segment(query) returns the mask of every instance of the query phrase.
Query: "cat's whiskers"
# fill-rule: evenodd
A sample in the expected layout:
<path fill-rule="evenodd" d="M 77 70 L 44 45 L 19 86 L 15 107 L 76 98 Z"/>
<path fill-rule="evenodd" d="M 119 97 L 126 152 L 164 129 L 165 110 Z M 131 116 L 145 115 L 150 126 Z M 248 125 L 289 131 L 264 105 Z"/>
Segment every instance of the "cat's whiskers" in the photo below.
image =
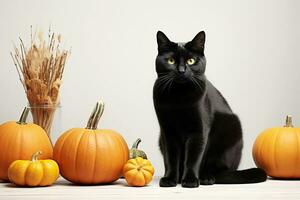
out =
<path fill-rule="evenodd" d="M 171 88 L 175 75 L 173 74 L 167 73 L 169 74 L 163 75 L 158 77 L 155 83 L 155 86 L 160 88 L 160 93 L 165 93 L 165 92 L 169 93 L 171 89 Z"/>
<path fill-rule="evenodd" d="M 167 89 L 169 84 L 172 82 L 172 79 L 168 79 L 165 84 L 164 84 L 162 89 L 161 92 L 162 93 L 166 92 L 164 91 L 169 91 Z"/>
<path fill-rule="evenodd" d="M 159 81 L 171 78 L 173 76 L 169 74 L 171 73 L 169 73 L 161 76 L 159 76 L 157 77 L 157 81 Z"/>
<path fill-rule="evenodd" d="M 171 75 L 170 77 L 170 81 L 166 84 L 168 86 L 167 93 L 170 93 L 171 88 L 175 77 L 175 75 Z"/>
<path fill-rule="evenodd" d="M 199 87 L 199 89 L 204 90 L 204 85 L 202 81 L 199 77 L 195 76 L 191 77 L 191 79 L 194 84 L 194 85 Z"/>
<path fill-rule="evenodd" d="M 165 82 L 169 80 L 169 77 L 161 77 L 163 78 L 158 78 L 155 83 L 155 85 L 160 86 L 165 83 Z"/>
<path fill-rule="evenodd" d="M 170 93 L 171 87 L 173 83 L 174 79 L 174 76 L 171 80 L 171 81 L 168 88 L 168 93 Z"/>
<path fill-rule="evenodd" d="M 160 90 L 162 90 L 164 86 L 165 85 L 166 85 L 169 80 L 169 78 L 168 78 L 161 80 L 157 80 L 155 84 L 155 88 L 156 87 Z"/>

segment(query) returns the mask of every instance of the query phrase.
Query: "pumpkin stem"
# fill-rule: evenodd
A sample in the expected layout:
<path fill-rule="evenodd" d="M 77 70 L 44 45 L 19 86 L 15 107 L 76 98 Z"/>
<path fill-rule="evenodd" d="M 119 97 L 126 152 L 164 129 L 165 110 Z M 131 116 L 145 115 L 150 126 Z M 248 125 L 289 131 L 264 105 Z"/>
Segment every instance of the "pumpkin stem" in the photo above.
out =
<path fill-rule="evenodd" d="M 141 141 L 141 139 L 139 137 L 134 143 L 132 146 L 132 148 L 136 148 L 137 149 L 139 144 Z"/>
<path fill-rule="evenodd" d="M 104 111 L 104 102 L 102 101 L 98 101 L 91 115 L 90 116 L 90 117 L 87 124 L 86 129 L 93 129 L 93 130 L 97 129 L 98 124 L 101 117 Z"/>
<path fill-rule="evenodd" d="M 23 111 L 18 122 L 16 123 L 21 124 L 26 124 L 26 120 L 28 116 L 29 110 L 31 110 L 27 107 L 26 106 L 23 110 Z"/>
<path fill-rule="evenodd" d="M 291 115 L 287 115 L 286 118 L 286 123 L 284 127 L 293 127 L 292 120 L 292 116 Z"/>
<path fill-rule="evenodd" d="M 38 157 L 42 154 L 42 151 L 38 151 L 32 155 L 31 161 L 33 162 L 38 161 Z"/>
<path fill-rule="evenodd" d="M 93 129 L 97 129 L 98 124 L 100 120 L 100 118 L 101 118 L 104 111 L 104 107 L 105 105 L 103 101 L 100 101 L 96 103 L 99 104 L 99 110 L 95 118 L 95 120 L 94 120 L 92 125 Z"/>

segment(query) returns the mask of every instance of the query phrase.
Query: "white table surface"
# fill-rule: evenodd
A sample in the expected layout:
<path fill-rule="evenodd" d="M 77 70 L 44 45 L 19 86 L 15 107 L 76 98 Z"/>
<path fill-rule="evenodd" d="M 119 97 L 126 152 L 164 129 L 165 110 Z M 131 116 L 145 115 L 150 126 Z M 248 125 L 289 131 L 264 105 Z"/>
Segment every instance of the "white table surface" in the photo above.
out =
<path fill-rule="evenodd" d="M 62 199 L 66 200 L 89 199 L 101 200 L 106 199 L 112 200 L 117 199 L 127 200 L 128 199 L 132 200 L 137 199 L 141 200 L 148 199 L 178 199 L 182 200 L 187 199 L 204 199 L 202 200 L 221 199 L 223 200 L 228 199 L 251 199 L 255 200 L 260 199 L 285 200 L 292 199 L 296 199 L 300 200 L 300 181 L 269 180 L 263 183 L 254 184 L 232 185 L 224 185 L 202 186 L 198 188 L 182 188 L 179 184 L 177 187 L 169 188 L 160 188 L 158 185 L 159 178 L 156 176 L 149 186 L 143 187 L 128 187 L 125 180 L 121 179 L 110 185 L 82 186 L 74 185 L 61 178 L 52 186 L 48 187 L 24 188 L 17 187 L 10 183 L 0 183 L 0 200 L 44 200 L 53 199 L 57 200 Z"/>

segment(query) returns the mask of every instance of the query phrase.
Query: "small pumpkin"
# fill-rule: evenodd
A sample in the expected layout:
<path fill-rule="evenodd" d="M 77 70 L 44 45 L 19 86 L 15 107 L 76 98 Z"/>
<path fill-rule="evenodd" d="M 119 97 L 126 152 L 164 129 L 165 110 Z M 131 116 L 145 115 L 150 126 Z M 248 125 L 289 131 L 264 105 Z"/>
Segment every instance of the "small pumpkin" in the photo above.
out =
<path fill-rule="evenodd" d="M 122 136 L 114 130 L 104 129 L 97 129 L 97 125 L 104 110 L 104 104 L 102 101 L 97 103 L 95 108 L 90 117 L 86 128 L 73 128 L 63 133 L 57 141 L 54 148 L 54 158 L 59 165 L 61 174 L 64 178 L 72 182 L 80 184 L 97 184 L 110 183 L 118 179 L 122 173 L 123 166 L 127 162 L 129 154 L 128 147 Z"/>
<path fill-rule="evenodd" d="M 136 157 L 136 158 L 128 160 L 123 169 L 123 173 L 127 182 L 130 186 L 144 186 L 151 182 L 154 173 L 154 169 L 150 161 L 141 157 Z"/>
<path fill-rule="evenodd" d="M 147 159 L 147 156 L 145 152 L 141 150 L 138 149 L 138 146 L 141 141 L 141 140 L 139 137 L 134 143 L 132 146 L 132 147 L 129 152 L 129 159 L 132 159 L 137 157 L 141 157 L 145 159 Z"/>
<path fill-rule="evenodd" d="M 32 156 L 31 160 L 17 160 L 13 162 L 10 166 L 8 170 L 8 177 L 11 182 L 17 185 L 22 186 L 47 186 L 51 185 L 56 181 L 59 176 L 59 168 L 57 164 L 54 160 L 48 159 L 42 160 L 38 160 L 38 158 L 42 153 L 43 152 L 39 151 L 35 153 Z"/>
<path fill-rule="evenodd" d="M 0 179 L 8 181 L 7 170 L 10 164 L 14 161 L 19 159 L 28 160 L 31 158 L 32 154 L 40 150 L 43 151 L 42 159 L 52 158 L 53 149 L 49 138 L 44 129 L 37 125 L 32 123 L 26 123 L 26 119 L 29 112 L 29 108 L 25 107 L 19 121 L 10 121 L 0 125 Z"/>
<path fill-rule="evenodd" d="M 278 127 L 270 128 L 262 132 L 256 139 L 254 144 L 252 153 L 254 161 L 258 167 L 264 169 L 269 176 L 276 178 L 285 178 L 283 179 L 292 178 L 300 178 L 300 161 L 299 157 L 300 147 L 300 128 L 294 128 L 292 124 L 292 117 L 287 115 L 286 119 L 286 123 L 284 127 Z"/>

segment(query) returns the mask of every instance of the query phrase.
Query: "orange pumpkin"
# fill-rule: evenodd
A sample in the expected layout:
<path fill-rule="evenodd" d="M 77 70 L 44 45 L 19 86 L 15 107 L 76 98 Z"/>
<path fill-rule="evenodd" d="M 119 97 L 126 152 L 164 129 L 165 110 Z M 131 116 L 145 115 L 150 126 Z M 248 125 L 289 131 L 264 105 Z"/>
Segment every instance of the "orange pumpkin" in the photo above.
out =
<path fill-rule="evenodd" d="M 110 183 L 118 179 L 122 173 L 122 169 L 128 158 L 128 147 L 125 141 L 121 135 L 115 131 L 106 129 L 102 129 L 98 130 L 97 127 L 98 122 L 103 112 L 104 108 L 103 102 L 98 102 L 89 120 L 86 128 L 73 128 L 65 132 L 57 141 L 54 148 L 54 158 L 59 165 L 61 174 L 64 178 L 72 182 L 82 184 L 91 184 Z"/>
<path fill-rule="evenodd" d="M 285 127 L 277 127 L 268 129 L 262 132 L 257 138 L 254 144 L 252 153 L 255 162 L 258 167 L 264 169 L 269 176 L 276 178 L 300 178 L 300 128 L 294 128 L 292 124 L 292 120 L 291 116 L 287 116 L 286 123 Z"/>
<path fill-rule="evenodd" d="M 127 182 L 130 186 L 144 186 L 151 182 L 154 173 L 154 169 L 149 160 L 145 159 L 144 159 L 141 157 L 138 157 L 128 160 L 123 169 L 123 173 Z"/>
<path fill-rule="evenodd" d="M 8 169 L 8 176 L 10 181 L 15 184 L 21 186 L 32 186 L 30 187 L 39 186 L 48 186 L 53 184 L 57 179 L 59 175 L 59 168 L 57 164 L 54 160 L 48 159 L 42 160 L 38 160 L 38 158 L 42 153 L 43 152 L 39 151 L 32 155 L 32 156 L 31 160 L 16 160 L 12 163 Z"/>
<path fill-rule="evenodd" d="M 32 154 L 40 150 L 43 151 L 42 159 L 52 158 L 53 148 L 52 150 L 52 145 L 45 131 L 39 126 L 35 124 L 31 123 L 26 123 L 26 119 L 30 108 L 25 108 L 21 116 L 19 121 L 10 121 L 0 125 L 0 179 L 8 181 L 7 171 L 9 166 L 13 161 L 21 159 L 22 160 L 27 160 L 31 158 Z"/>

